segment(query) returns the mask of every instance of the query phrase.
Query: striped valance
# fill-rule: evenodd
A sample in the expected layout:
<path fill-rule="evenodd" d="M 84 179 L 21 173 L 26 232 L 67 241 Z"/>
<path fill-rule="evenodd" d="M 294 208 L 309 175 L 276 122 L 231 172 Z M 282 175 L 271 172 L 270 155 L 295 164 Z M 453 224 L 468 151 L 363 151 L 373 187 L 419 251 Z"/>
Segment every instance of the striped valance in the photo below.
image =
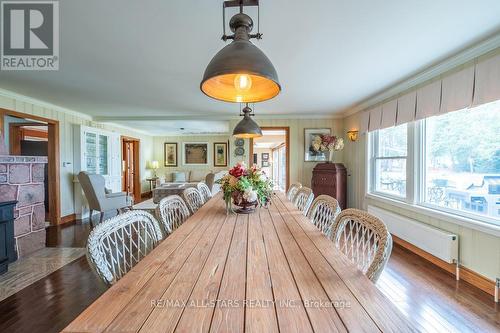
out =
<path fill-rule="evenodd" d="M 424 86 L 362 112 L 360 116 L 360 133 L 394 126 L 425 118 L 491 102 L 500 99 L 500 54 L 464 68 L 440 79 L 433 80 Z"/>

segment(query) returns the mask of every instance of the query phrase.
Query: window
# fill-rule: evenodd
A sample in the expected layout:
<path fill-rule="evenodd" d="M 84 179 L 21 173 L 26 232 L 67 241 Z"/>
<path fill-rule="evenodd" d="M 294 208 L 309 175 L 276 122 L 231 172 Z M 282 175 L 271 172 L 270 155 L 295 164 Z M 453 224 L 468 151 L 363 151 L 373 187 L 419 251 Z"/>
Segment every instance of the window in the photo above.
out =
<path fill-rule="evenodd" d="M 472 109 L 468 109 L 426 119 L 424 123 L 425 160 L 423 173 L 425 178 L 423 198 L 425 203 L 452 210 L 483 215 L 495 218 L 500 218 L 498 211 L 500 207 L 497 203 L 500 199 L 498 188 L 500 184 L 500 109 L 493 104 L 489 104 Z"/>
<path fill-rule="evenodd" d="M 500 101 L 428 118 L 416 122 L 376 131 L 370 133 L 370 150 L 369 191 L 380 196 L 387 196 L 404 202 L 470 218 L 493 224 L 500 225 Z"/>
<path fill-rule="evenodd" d="M 407 147 L 407 124 L 381 130 L 374 133 L 372 164 L 373 175 L 372 184 L 372 188 L 374 192 L 379 192 L 404 198 L 406 197 L 406 181 Z"/>

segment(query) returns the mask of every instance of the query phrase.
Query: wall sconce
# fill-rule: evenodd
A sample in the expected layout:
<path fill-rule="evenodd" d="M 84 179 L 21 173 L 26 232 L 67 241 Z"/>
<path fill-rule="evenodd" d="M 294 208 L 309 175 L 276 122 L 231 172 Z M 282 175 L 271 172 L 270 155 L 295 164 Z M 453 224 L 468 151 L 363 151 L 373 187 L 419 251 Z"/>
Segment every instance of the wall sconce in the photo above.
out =
<path fill-rule="evenodd" d="M 347 135 L 350 141 L 354 142 L 357 141 L 358 137 L 358 130 L 352 130 L 347 132 Z"/>

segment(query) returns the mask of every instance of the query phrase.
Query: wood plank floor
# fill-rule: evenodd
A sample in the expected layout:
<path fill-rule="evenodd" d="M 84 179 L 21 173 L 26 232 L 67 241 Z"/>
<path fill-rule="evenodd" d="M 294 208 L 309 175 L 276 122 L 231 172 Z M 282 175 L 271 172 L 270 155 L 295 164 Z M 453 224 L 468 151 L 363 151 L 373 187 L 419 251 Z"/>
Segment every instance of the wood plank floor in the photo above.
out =
<path fill-rule="evenodd" d="M 491 296 L 463 281 L 456 282 L 450 274 L 408 251 L 395 245 L 389 262 L 377 285 L 415 325 L 423 331 L 432 332 L 500 332 L 500 305 L 494 303 Z M 90 269 L 84 256 L 82 257 L 19 292 L 0 302 L 0 332 L 58 332 L 69 324 L 73 319 L 104 292 L 106 288 Z M 85 224 L 77 224 L 62 228 L 53 228 L 48 230 L 48 245 L 53 246 L 71 246 L 80 247 L 84 246 L 89 227 Z"/>

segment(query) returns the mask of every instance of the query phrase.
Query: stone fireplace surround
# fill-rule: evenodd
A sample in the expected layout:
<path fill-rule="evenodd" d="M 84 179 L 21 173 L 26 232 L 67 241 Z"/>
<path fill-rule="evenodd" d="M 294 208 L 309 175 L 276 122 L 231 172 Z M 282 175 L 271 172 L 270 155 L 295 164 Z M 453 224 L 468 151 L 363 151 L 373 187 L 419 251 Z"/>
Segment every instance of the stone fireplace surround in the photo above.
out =
<path fill-rule="evenodd" d="M 0 202 L 6 201 L 17 200 L 18 202 L 15 208 L 14 234 L 17 254 L 19 258 L 44 247 L 46 238 L 45 225 L 44 182 L 44 170 L 48 161 L 47 157 L 33 156 L 0 156 Z"/>

